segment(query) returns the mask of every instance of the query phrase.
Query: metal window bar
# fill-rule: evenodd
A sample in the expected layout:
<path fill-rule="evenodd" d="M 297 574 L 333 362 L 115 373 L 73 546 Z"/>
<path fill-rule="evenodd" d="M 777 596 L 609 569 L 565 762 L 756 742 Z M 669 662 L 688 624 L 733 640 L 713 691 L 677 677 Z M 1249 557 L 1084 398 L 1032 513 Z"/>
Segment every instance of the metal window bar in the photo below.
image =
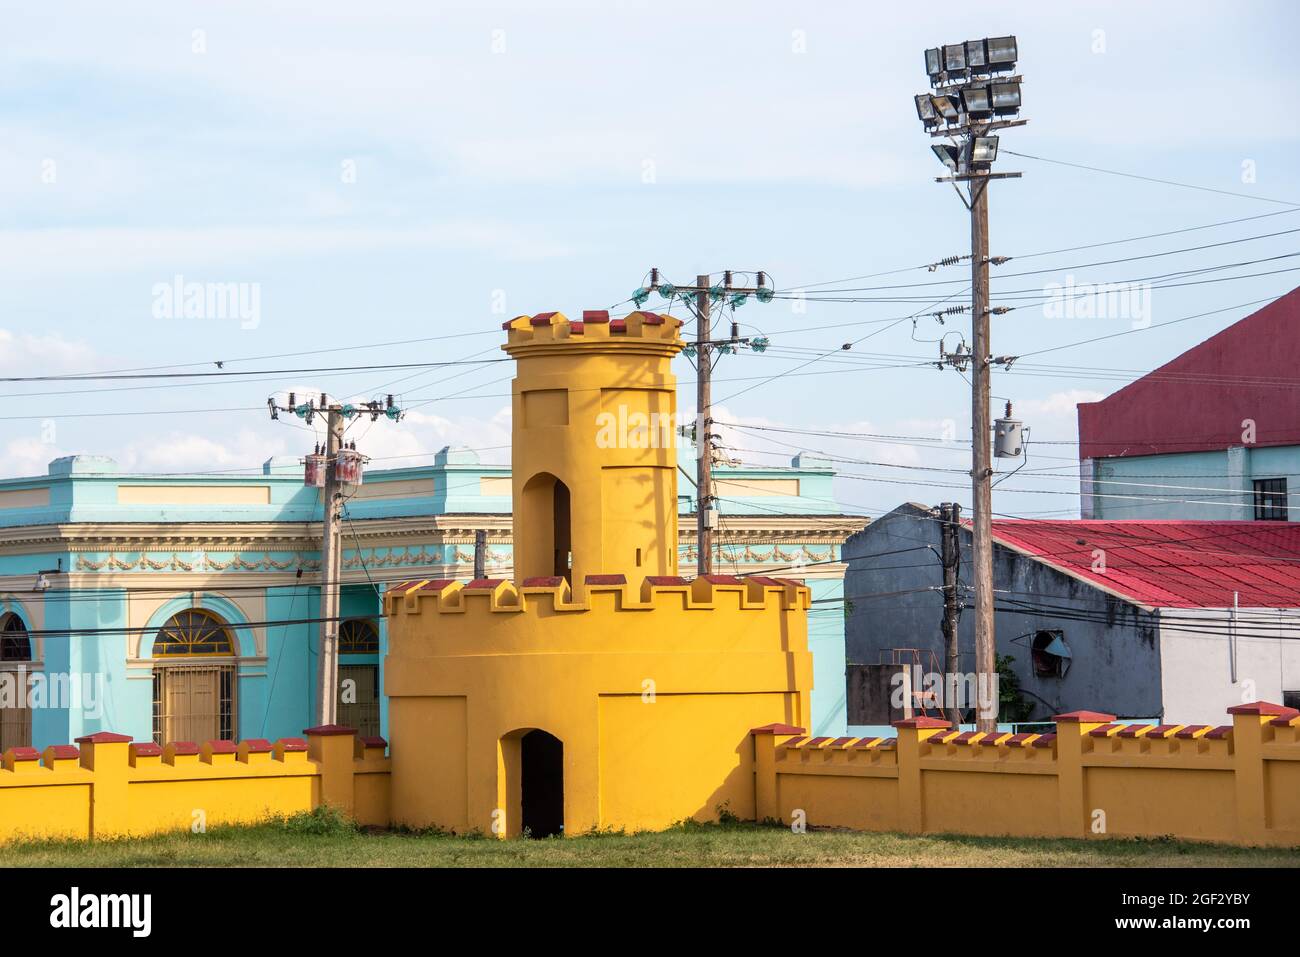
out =
<path fill-rule="evenodd" d="M 153 733 L 155 743 L 162 744 L 179 741 L 204 742 L 210 740 L 234 740 L 237 710 L 236 692 L 237 684 L 235 663 L 205 663 L 199 664 L 172 664 L 154 667 Z"/>

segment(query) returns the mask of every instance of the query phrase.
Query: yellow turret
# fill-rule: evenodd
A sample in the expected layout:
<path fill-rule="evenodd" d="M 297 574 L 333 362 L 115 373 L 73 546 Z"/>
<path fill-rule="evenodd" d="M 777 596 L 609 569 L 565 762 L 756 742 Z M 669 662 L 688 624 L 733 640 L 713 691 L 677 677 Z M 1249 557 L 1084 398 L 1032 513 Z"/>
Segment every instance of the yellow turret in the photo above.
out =
<path fill-rule="evenodd" d="M 504 325 L 510 332 L 504 349 L 518 361 L 513 391 L 513 480 L 515 572 L 518 580 L 557 576 L 568 579 L 576 595 L 584 592 L 588 576 L 625 575 L 628 580 L 677 574 L 676 381 L 669 363 L 684 345 L 678 334 L 680 320 L 641 311 L 611 322 L 608 312 L 587 312 L 581 322 L 570 322 L 561 312 L 519 317 Z"/>

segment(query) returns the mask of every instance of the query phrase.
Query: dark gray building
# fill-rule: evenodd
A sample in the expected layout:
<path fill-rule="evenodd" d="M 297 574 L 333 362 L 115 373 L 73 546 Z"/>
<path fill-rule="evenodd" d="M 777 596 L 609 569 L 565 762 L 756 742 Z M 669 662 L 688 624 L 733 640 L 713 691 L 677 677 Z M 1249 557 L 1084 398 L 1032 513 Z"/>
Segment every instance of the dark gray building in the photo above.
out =
<path fill-rule="evenodd" d="M 1259 527 L 1281 523 L 994 520 L 995 647 L 1018 681 L 1023 708 L 1014 720 L 1037 721 L 1078 708 L 1167 721 L 1220 721 L 1225 707 L 1240 702 L 1247 683 L 1265 699 L 1278 702 L 1300 688 L 1300 654 L 1297 577 L 1300 536 L 1261 538 Z M 906 503 L 869 525 L 844 543 L 849 724 L 881 724 L 901 715 L 881 708 L 887 680 L 903 664 L 943 672 L 941 525 L 935 509 Z M 975 671 L 969 525 L 960 527 L 961 577 L 958 592 L 967 607 L 959 622 L 960 672 Z"/>

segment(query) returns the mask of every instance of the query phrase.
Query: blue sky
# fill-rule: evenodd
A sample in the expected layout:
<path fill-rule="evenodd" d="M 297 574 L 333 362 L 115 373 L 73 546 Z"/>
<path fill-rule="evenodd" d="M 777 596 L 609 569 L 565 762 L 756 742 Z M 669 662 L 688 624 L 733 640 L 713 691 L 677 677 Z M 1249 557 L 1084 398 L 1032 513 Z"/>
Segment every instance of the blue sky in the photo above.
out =
<path fill-rule="evenodd" d="M 652 264 L 677 281 L 726 268 L 768 270 L 783 290 L 916 266 L 968 249 L 967 215 L 930 152 L 910 97 L 925 88 L 921 50 L 945 42 L 1014 32 L 1020 41 L 1026 127 L 1003 134 L 1002 149 L 1246 194 L 1239 198 L 1092 173 L 1003 154 L 997 168 L 1025 172 L 991 192 L 992 253 L 1015 256 L 1270 213 L 1270 218 L 1119 246 L 1009 262 L 1002 271 L 1049 270 L 993 287 L 1032 290 L 1051 282 L 1117 281 L 1300 251 L 1300 232 L 1150 260 L 1078 269 L 1083 264 L 1300 228 L 1300 215 L 1266 198 L 1300 202 L 1295 182 L 1300 87 L 1290 48 L 1300 21 L 1294 3 L 1005 3 L 939 16 L 896 5 L 740 3 L 277 3 L 63 4 L 58 13 L 6 2 L 0 49 L 0 375 L 25 375 L 225 361 L 227 370 L 494 358 L 502 319 L 521 313 L 606 307 L 625 301 Z M 302 454 L 312 435 L 264 415 L 265 396 L 286 386 L 350 396 L 395 390 L 414 411 L 402 425 L 357 426 L 358 443 L 382 465 L 411 464 L 448 442 L 483 449 L 484 460 L 504 460 L 509 431 L 507 365 L 190 382 L 8 385 L 9 420 L 0 435 L 4 475 L 41 473 L 50 457 L 82 451 L 113 455 L 128 468 L 167 471 L 253 467 L 272 454 Z M 726 357 L 718 372 L 719 419 L 782 428 L 918 437 L 968 436 L 968 387 L 955 372 L 917 366 L 966 321 L 885 323 L 925 304 L 778 301 L 743 306 L 737 317 L 774 342 L 768 354 Z M 1152 291 L 1150 330 L 1048 354 L 994 379 L 1034 431 L 1029 464 L 996 492 L 995 509 L 1010 514 L 1077 514 L 1074 403 L 1110 392 L 1258 307 L 1238 308 L 1158 329 L 1164 321 L 1280 295 L 1298 283 L 1289 273 Z M 905 500 L 969 499 L 962 474 L 896 467 L 963 468 L 961 447 L 735 429 L 725 434 L 736 458 L 774 463 L 805 447 L 846 459 L 838 494 L 849 509 L 877 513 Z M 153 289 L 180 274 L 190 281 L 258 284 L 259 322 L 156 317 Z M 994 322 L 994 353 L 1022 354 L 1131 328 L 1129 320 L 1052 318 L 1032 302 Z M 960 267 L 852 282 L 847 287 L 966 279 Z M 813 355 L 875 332 L 852 350 L 796 370 Z M 1211 273 L 1215 279 L 1293 266 L 1283 261 Z M 961 300 L 962 283 L 920 289 Z M 372 343 L 439 336 L 458 337 L 382 348 Z M 692 370 L 679 359 L 685 406 Z"/>

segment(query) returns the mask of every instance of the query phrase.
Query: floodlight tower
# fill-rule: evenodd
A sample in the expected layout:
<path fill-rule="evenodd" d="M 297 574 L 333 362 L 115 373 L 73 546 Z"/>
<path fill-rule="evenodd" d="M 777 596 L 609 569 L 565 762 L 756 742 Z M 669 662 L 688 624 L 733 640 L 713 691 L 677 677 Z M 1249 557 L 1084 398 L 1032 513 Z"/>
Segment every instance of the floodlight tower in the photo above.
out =
<path fill-rule="evenodd" d="M 953 183 L 969 211 L 971 223 L 972 313 L 971 375 L 972 395 L 972 521 L 976 670 L 981 688 L 992 689 L 996 668 L 993 604 L 991 513 L 990 374 L 993 362 L 989 331 L 989 266 L 987 185 L 992 179 L 1019 178 L 1020 172 L 992 172 L 1000 140 L 995 131 L 1028 123 L 1019 118 L 1022 77 L 1015 73 L 1018 50 L 1014 35 L 946 45 L 925 50 L 925 67 L 932 91 L 914 96 L 919 119 L 932 137 L 948 139 L 931 147 L 950 172 L 935 181 Z M 995 731 L 996 715 L 977 711 L 977 730 Z M 963 196 L 957 183 L 966 183 L 969 196 Z"/>

